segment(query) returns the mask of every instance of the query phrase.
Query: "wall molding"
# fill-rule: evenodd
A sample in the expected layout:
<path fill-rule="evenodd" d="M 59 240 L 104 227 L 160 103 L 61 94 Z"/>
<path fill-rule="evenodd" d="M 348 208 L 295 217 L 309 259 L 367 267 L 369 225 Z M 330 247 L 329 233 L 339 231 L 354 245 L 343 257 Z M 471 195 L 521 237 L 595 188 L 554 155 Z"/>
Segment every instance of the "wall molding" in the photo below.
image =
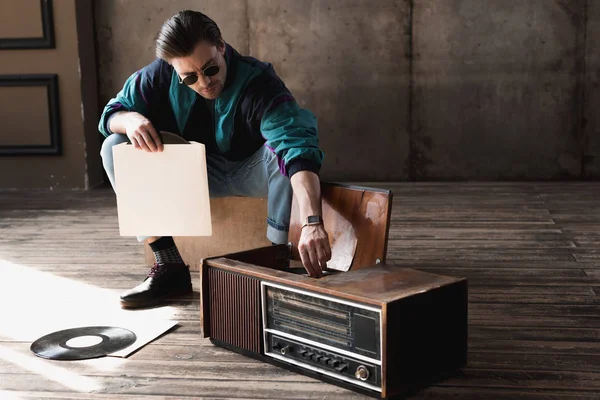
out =
<path fill-rule="evenodd" d="M 0 49 L 51 49 L 55 48 L 54 20 L 53 15 L 53 7 L 52 0 L 40 0 L 42 27 L 43 36 L 38 38 L 0 38 Z"/>
<path fill-rule="evenodd" d="M 60 108 L 58 88 L 58 75 L 54 74 L 26 74 L 22 75 L 0 75 L 0 87 L 7 86 L 17 87 L 34 86 L 45 86 L 47 89 L 47 97 L 49 117 L 50 145 L 4 145 L 0 146 L 0 156 L 42 155 L 62 155 L 62 146 L 60 122 Z"/>

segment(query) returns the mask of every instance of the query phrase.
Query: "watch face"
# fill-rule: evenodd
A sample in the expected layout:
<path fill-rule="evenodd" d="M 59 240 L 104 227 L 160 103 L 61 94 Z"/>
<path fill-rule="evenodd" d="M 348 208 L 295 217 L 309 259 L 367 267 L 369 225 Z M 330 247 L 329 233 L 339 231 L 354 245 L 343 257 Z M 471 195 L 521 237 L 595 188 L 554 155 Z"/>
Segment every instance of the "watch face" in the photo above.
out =
<path fill-rule="evenodd" d="M 307 219 L 307 223 L 316 223 L 321 222 L 321 217 L 317 216 L 309 216 Z"/>

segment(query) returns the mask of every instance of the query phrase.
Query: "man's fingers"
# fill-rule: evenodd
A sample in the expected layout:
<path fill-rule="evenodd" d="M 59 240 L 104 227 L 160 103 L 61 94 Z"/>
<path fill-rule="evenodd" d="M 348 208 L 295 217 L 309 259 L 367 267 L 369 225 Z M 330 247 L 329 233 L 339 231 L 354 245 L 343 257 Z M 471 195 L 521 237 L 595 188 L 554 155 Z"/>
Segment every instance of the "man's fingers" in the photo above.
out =
<path fill-rule="evenodd" d="M 157 151 L 162 152 L 164 147 L 159 135 L 158 134 L 152 125 L 153 124 L 149 124 L 147 127 L 149 133 L 153 141 L 156 146 Z"/>
<path fill-rule="evenodd" d="M 329 261 L 331 258 L 331 248 L 329 242 L 328 237 L 327 237 L 322 240 L 321 247 L 319 247 L 323 250 L 325 258 L 326 258 L 325 261 Z"/>
<path fill-rule="evenodd" d="M 142 137 L 138 137 L 137 139 L 141 149 L 144 151 L 149 152 L 151 152 L 151 150 L 148 146 L 144 138 Z"/>
<path fill-rule="evenodd" d="M 318 277 L 321 275 L 320 270 L 316 256 L 313 255 L 308 246 L 299 249 L 302 262 L 310 277 Z"/>
<path fill-rule="evenodd" d="M 310 276 L 319 277 L 323 275 L 323 270 L 327 268 L 327 263 L 331 258 L 331 251 L 327 233 L 320 227 L 311 227 L 306 228 L 303 232 L 298 247 L 299 252 L 303 263 Z"/>
<path fill-rule="evenodd" d="M 146 144 L 144 138 L 139 134 L 135 134 L 137 135 L 133 135 L 131 138 L 132 143 L 137 143 L 137 147 L 133 146 L 136 148 L 145 151 L 150 151 L 150 150 Z"/>
<path fill-rule="evenodd" d="M 329 259 L 327 256 L 325 251 L 321 245 L 317 245 L 316 250 L 317 248 L 317 253 L 319 264 L 322 269 L 326 267 L 326 264 Z"/>
<path fill-rule="evenodd" d="M 316 251 L 314 247 L 310 247 L 308 250 L 308 256 L 309 256 L 312 267 L 312 272 L 313 272 L 312 276 L 316 277 L 320 277 L 322 274 L 322 269 L 319 262 L 319 258 Z"/>
<path fill-rule="evenodd" d="M 321 274 L 321 268 L 319 264 L 319 260 L 316 252 L 314 248 L 310 250 L 309 251 L 309 255 L 311 263 L 313 267 L 313 271 L 315 274 L 315 276 L 320 276 Z"/>
<path fill-rule="evenodd" d="M 306 250 L 302 249 L 299 249 L 299 253 L 301 258 L 302 263 L 307 272 L 308 272 L 309 276 L 313 276 L 312 268 L 313 270 L 313 268 L 308 254 Z"/>
<path fill-rule="evenodd" d="M 132 136 L 131 141 L 135 149 L 141 149 L 141 145 L 140 147 L 138 140 L 134 137 L 133 138 Z"/>
<path fill-rule="evenodd" d="M 157 148 L 149 132 L 141 128 L 140 131 L 140 135 L 142 136 L 142 140 L 144 141 L 146 146 L 144 146 L 148 148 L 148 151 L 152 152 L 156 151 Z"/>

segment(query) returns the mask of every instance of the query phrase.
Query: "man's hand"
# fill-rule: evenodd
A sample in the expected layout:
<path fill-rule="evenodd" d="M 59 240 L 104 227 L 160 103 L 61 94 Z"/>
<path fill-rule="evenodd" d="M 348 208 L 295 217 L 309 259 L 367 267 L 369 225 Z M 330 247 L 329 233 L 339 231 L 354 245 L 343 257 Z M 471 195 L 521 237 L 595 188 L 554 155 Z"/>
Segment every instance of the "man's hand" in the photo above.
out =
<path fill-rule="evenodd" d="M 110 126 L 111 131 L 118 133 L 126 134 L 135 148 L 149 152 L 163 152 L 164 146 L 160 138 L 152 124 L 145 116 L 135 112 L 123 112 L 118 114 L 110 120 Z"/>
<path fill-rule="evenodd" d="M 327 232 L 322 224 L 303 226 L 298 245 L 300 256 L 304 266 L 310 277 L 320 277 L 327 261 L 331 260 L 331 250 Z M 310 171 L 300 171 L 291 176 L 291 182 L 294 194 L 297 200 L 302 222 L 307 216 L 322 215 L 321 204 L 321 200 L 320 181 L 318 175 Z"/>
<path fill-rule="evenodd" d="M 309 225 L 302 228 L 301 235 L 298 246 L 299 253 L 303 264 L 310 276 L 315 277 L 320 277 L 324 268 L 326 268 L 326 262 L 331 259 L 331 251 L 329 243 L 328 235 L 323 226 L 324 225 Z"/>

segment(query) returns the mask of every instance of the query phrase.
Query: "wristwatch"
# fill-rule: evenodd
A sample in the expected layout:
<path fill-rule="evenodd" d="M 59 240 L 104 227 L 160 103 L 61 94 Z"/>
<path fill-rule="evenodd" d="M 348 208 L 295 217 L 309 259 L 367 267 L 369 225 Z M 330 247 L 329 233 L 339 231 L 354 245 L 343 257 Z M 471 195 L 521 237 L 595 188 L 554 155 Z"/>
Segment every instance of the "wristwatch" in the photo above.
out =
<path fill-rule="evenodd" d="M 312 225 L 316 225 L 323 224 L 323 220 L 321 216 L 315 215 L 311 216 L 309 216 L 307 217 L 305 222 L 302 226 L 303 229 L 306 226 Z"/>

